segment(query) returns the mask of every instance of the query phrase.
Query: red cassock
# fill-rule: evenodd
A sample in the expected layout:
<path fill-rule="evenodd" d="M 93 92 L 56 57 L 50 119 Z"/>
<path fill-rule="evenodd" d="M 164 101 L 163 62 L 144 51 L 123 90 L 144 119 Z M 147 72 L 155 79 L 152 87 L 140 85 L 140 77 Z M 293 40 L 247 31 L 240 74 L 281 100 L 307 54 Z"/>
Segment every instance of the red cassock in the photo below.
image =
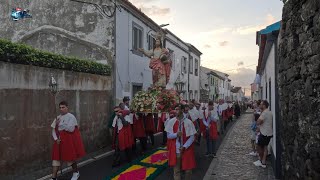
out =
<path fill-rule="evenodd" d="M 227 110 L 223 110 L 222 113 L 222 117 L 223 121 L 227 121 L 228 119 L 228 114 Z"/>
<path fill-rule="evenodd" d="M 203 133 L 203 136 L 206 130 L 206 128 L 202 120 L 203 119 L 199 119 L 200 125 L 200 132 Z"/>
<path fill-rule="evenodd" d="M 158 120 L 157 132 L 163 132 L 164 130 L 164 123 L 166 120 L 166 113 L 161 113 L 161 116 Z"/>
<path fill-rule="evenodd" d="M 200 130 L 202 134 L 203 132 L 203 136 L 205 136 L 206 126 L 204 124 L 202 119 L 200 119 Z M 203 111 L 203 117 L 206 119 L 205 111 Z"/>
<path fill-rule="evenodd" d="M 233 116 L 233 108 L 229 108 L 229 113 L 228 114 L 229 118 Z"/>
<path fill-rule="evenodd" d="M 123 128 L 119 131 L 118 136 L 118 142 L 119 148 L 121 151 L 127 149 L 127 148 L 131 148 L 134 143 L 133 135 L 131 126 L 129 125 L 125 125 L 127 126 L 123 126 Z"/>
<path fill-rule="evenodd" d="M 182 163 L 182 170 L 190 170 L 195 168 L 196 166 L 195 156 L 194 151 L 194 144 L 192 143 L 182 154 L 182 159 L 181 157 Z M 168 155 L 169 156 L 168 161 L 169 166 L 175 166 L 177 162 L 176 153 L 176 139 L 168 139 L 167 143 Z M 181 144 L 185 144 L 185 142 L 191 137 L 186 137 L 185 129 L 182 124 L 183 136 L 182 141 L 183 143 Z M 173 128 L 173 132 L 176 133 L 178 132 L 179 125 L 179 121 L 176 121 Z"/>
<path fill-rule="evenodd" d="M 153 117 L 153 114 L 147 114 L 145 122 L 146 127 L 145 125 L 145 131 L 149 133 L 154 133 L 156 132 L 155 125 Z"/>
<path fill-rule="evenodd" d="M 118 136 L 116 136 L 117 131 L 118 131 L 118 127 L 116 126 L 114 127 L 113 134 L 113 141 L 112 146 L 114 150 L 116 147 L 116 138 L 118 138 L 118 144 L 119 148 L 121 151 L 126 149 L 131 148 L 134 143 L 134 140 L 131 125 L 129 124 L 127 125 L 123 125 L 122 129 L 118 132 Z"/>
<path fill-rule="evenodd" d="M 133 118 L 133 134 L 135 138 L 146 137 L 145 130 L 144 126 L 143 119 L 142 115 L 138 116 L 137 117 L 134 113 Z"/>
<path fill-rule="evenodd" d="M 194 121 L 192 120 L 190 114 L 188 118 L 189 119 L 193 122 L 193 123 L 195 127 L 199 126 L 197 124 L 197 120 Z M 196 133 L 195 136 L 195 140 L 197 140 L 198 135 Z"/>
<path fill-rule="evenodd" d="M 213 121 L 211 121 L 210 124 L 209 134 L 209 138 L 213 140 L 217 140 L 218 138 L 217 123 Z M 208 137 L 206 135 L 206 129 L 205 125 L 203 123 L 203 125 L 205 128 L 205 129 L 203 133 L 204 137 Z M 204 116 L 206 123 L 207 121 L 207 119 L 204 112 Z"/>
<path fill-rule="evenodd" d="M 74 161 L 82 157 L 86 154 L 82 140 L 80 132 L 77 126 L 76 126 L 74 131 L 72 132 L 63 131 L 59 131 L 59 135 L 61 140 L 60 145 L 55 141 L 52 148 L 52 160 L 72 161 Z M 61 150 L 61 155 L 60 153 Z"/>

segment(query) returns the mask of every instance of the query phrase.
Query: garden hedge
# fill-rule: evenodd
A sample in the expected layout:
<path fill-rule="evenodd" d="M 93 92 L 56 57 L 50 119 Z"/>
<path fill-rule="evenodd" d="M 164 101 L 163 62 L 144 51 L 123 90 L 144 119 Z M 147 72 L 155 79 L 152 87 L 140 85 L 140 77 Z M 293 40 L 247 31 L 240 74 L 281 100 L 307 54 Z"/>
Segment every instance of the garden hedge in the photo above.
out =
<path fill-rule="evenodd" d="M 0 61 L 19 64 L 30 65 L 58 69 L 95 74 L 111 76 L 111 66 L 103 64 L 92 61 L 79 59 L 75 57 L 69 57 L 52 53 L 39 50 L 33 48 L 29 46 L 24 44 L 14 43 L 4 39 L 0 39 Z"/>

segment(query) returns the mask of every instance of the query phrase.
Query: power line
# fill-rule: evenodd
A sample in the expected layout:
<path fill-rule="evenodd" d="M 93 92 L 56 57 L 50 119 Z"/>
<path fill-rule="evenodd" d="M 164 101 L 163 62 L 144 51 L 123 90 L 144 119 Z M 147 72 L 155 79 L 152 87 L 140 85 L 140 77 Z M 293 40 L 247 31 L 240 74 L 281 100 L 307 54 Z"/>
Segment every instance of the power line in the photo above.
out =
<path fill-rule="evenodd" d="M 245 67 L 250 67 L 255 65 L 256 67 L 256 64 L 250 64 L 252 65 L 242 66 Z M 239 69 L 240 68 L 235 68 L 237 69 L 224 70 L 225 71 L 231 71 Z"/>

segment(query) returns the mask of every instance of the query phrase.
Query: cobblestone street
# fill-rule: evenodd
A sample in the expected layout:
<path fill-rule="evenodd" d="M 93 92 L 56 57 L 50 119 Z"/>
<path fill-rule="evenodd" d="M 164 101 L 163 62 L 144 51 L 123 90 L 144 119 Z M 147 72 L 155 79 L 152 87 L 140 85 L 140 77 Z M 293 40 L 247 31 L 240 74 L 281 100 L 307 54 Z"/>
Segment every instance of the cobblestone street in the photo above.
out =
<path fill-rule="evenodd" d="M 230 130 L 222 143 L 217 153 L 218 158 L 214 159 L 213 160 L 203 180 L 211 180 L 215 179 L 220 180 L 250 180 L 258 179 L 261 180 L 275 180 L 270 160 L 267 163 L 267 168 L 255 167 L 253 162 L 257 160 L 257 157 L 253 157 L 248 154 L 251 152 L 250 135 L 250 126 L 251 122 L 252 112 L 247 111 L 246 113 L 241 116 Z"/>

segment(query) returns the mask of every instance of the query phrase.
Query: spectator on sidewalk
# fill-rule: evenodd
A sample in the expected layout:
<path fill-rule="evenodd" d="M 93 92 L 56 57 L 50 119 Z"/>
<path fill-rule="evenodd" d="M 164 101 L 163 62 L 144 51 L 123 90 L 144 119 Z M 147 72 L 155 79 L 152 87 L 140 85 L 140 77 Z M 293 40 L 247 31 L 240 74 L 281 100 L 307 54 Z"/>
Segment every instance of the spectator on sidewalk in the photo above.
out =
<path fill-rule="evenodd" d="M 76 160 L 84 156 L 85 152 L 84 146 L 82 141 L 77 121 L 74 115 L 68 112 L 68 104 L 65 100 L 59 103 L 60 115 L 55 119 L 51 125 L 52 129 L 52 135 L 54 142 L 52 149 L 52 163 L 53 169 L 52 180 L 56 180 L 58 171 L 61 166 L 61 161 L 67 162 L 67 165 L 72 167 L 73 171 L 73 175 L 71 180 L 77 180 L 80 176 L 77 165 Z"/>
<path fill-rule="evenodd" d="M 206 156 L 209 156 L 216 157 L 216 141 L 218 137 L 217 124 L 218 119 L 219 119 L 217 111 L 214 107 L 214 105 L 213 101 L 210 101 L 208 104 L 208 111 L 207 115 L 206 113 L 204 114 L 203 123 L 204 124 L 206 128 L 205 135 L 207 143 L 207 151 Z"/>
<path fill-rule="evenodd" d="M 256 156 L 258 155 L 256 145 L 257 128 L 257 121 L 259 117 L 261 112 L 260 113 L 260 109 L 259 106 L 261 101 L 260 100 L 256 102 L 253 105 L 253 107 L 254 111 L 251 125 L 250 129 L 251 127 L 251 138 L 252 152 L 249 153 L 249 155 Z"/>
<path fill-rule="evenodd" d="M 196 130 L 191 120 L 185 118 L 183 113 L 185 110 L 187 105 L 178 105 L 176 108 L 177 116 L 169 121 L 166 125 L 165 129 L 167 133 L 168 140 L 167 144 L 168 154 L 168 165 L 174 168 L 174 180 L 181 180 L 181 170 L 185 171 L 185 180 L 191 180 L 192 175 L 192 171 L 196 166 L 195 156 L 193 143 L 195 138 Z"/>
<path fill-rule="evenodd" d="M 268 152 L 267 147 L 270 141 L 270 140 L 273 136 L 273 116 L 271 111 L 269 111 L 269 105 L 268 101 L 264 100 L 260 103 L 260 107 L 262 112 L 260 116 L 257 121 L 258 126 L 259 124 L 260 134 L 258 138 L 258 151 L 260 159 L 254 163 L 255 166 L 259 166 L 265 168 L 266 168 L 266 159 Z"/>

